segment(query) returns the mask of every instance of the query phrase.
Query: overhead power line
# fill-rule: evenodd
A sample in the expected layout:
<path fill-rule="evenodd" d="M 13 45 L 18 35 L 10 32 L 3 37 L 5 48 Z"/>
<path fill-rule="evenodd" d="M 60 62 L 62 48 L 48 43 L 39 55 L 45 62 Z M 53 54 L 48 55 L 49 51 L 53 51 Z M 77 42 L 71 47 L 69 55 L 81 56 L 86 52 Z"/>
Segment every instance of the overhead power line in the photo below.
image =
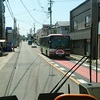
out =
<path fill-rule="evenodd" d="M 41 4 L 39 0 L 37 0 L 39 6 L 42 8 Z"/>
<path fill-rule="evenodd" d="M 6 5 L 11 16 L 14 21 L 14 16 L 10 5 L 8 0 L 4 2 L 6 3 Z"/>
<path fill-rule="evenodd" d="M 8 2 L 9 7 L 12 13 L 13 13 L 12 9 L 10 5 L 9 0 L 7 0 Z"/>
<path fill-rule="evenodd" d="M 31 17 L 35 22 L 42 25 L 43 24 L 35 20 L 27 8 L 24 4 L 22 0 L 20 0 L 23 5 Z"/>
<path fill-rule="evenodd" d="M 45 12 L 44 8 L 41 4 L 40 0 L 37 0 L 37 2 L 39 6 L 42 10 L 44 12 Z"/>

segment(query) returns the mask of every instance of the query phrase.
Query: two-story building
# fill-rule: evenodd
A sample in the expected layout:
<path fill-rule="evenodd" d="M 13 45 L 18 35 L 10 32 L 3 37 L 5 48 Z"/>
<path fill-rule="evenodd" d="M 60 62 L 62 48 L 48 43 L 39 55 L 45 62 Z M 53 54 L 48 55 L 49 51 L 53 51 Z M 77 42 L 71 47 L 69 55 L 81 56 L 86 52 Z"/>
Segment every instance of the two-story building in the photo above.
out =
<path fill-rule="evenodd" d="M 71 41 L 72 39 L 71 44 L 71 53 L 73 53 L 81 55 L 86 55 L 92 53 L 93 58 L 97 57 L 96 56 L 97 51 L 98 53 L 98 43 L 97 45 L 98 37 L 98 19 L 100 15 L 100 13 L 98 16 L 99 9 L 98 0 L 87 0 L 81 4 L 71 11 L 70 12 L 70 31 Z"/>
<path fill-rule="evenodd" d="M 55 33 L 60 34 L 68 34 L 69 32 L 69 21 L 58 21 L 55 23 L 55 27 L 57 32 Z"/>

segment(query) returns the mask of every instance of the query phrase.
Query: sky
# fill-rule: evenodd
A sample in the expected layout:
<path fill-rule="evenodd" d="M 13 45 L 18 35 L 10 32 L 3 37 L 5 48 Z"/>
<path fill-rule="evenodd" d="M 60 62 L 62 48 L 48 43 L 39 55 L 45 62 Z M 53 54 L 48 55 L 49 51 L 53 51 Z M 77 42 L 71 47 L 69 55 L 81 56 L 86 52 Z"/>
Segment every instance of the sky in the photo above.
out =
<path fill-rule="evenodd" d="M 19 26 L 19 33 L 20 35 L 24 35 L 26 36 L 30 33 L 30 29 L 34 30 L 33 29 L 35 26 L 35 32 L 39 29 L 41 29 L 43 24 L 49 24 L 50 22 L 50 15 L 48 11 L 48 9 L 50 6 L 50 2 L 49 2 L 50 0 L 7 0 L 4 2 L 5 8 L 5 19 L 6 27 L 12 27 L 12 29 L 14 25 L 14 21 L 13 18 L 15 17 L 17 25 L 18 28 Z M 54 24 L 58 21 L 70 21 L 70 11 L 72 10 L 79 5 L 85 1 L 87 0 L 52 0 L 53 1 L 52 4 L 52 24 Z"/>

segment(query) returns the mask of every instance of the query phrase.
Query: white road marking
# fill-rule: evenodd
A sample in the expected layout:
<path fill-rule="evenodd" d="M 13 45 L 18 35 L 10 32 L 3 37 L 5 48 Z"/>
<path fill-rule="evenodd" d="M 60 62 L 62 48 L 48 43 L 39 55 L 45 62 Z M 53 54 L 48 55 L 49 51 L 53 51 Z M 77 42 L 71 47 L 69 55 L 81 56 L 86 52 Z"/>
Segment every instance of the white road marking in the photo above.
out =
<path fill-rule="evenodd" d="M 95 66 L 94 68 L 91 69 L 97 70 L 96 69 L 96 68 Z M 98 68 L 97 67 L 98 71 L 100 71 L 100 68 Z"/>
<path fill-rule="evenodd" d="M 60 69 L 62 70 L 66 70 L 66 69 L 61 67 Z"/>
<path fill-rule="evenodd" d="M 69 76 L 71 73 L 70 71 L 68 74 Z M 75 74 L 70 75 L 72 76 L 75 76 Z"/>
<path fill-rule="evenodd" d="M 55 62 L 49 62 L 53 64 Z"/>
<path fill-rule="evenodd" d="M 90 65 L 85 63 L 81 64 L 86 67 L 90 67 Z M 93 66 L 92 64 L 92 69 L 96 70 L 96 66 Z M 100 68 L 98 68 L 98 71 L 100 71 Z M 78 62 L 76 61 L 75 61 L 76 63 Z"/>
<path fill-rule="evenodd" d="M 53 64 L 57 67 L 59 67 L 59 65 L 57 64 Z"/>
<path fill-rule="evenodd" d="M 85 80 L 81 79 L 76 79 L 81 83 L 87 83 Z"/>
<path fill-rule="evenodd" d="M 88 64 L 86 64 L 84 63 L 83 65 L 87 67 L 91 66 Z"/>

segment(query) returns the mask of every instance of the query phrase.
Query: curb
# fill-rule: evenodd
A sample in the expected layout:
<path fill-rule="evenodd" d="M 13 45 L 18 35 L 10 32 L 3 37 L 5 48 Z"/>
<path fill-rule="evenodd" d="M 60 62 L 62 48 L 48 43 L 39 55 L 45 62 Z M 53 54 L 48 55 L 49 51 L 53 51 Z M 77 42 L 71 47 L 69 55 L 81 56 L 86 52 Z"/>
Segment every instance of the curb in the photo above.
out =
<path fill-rule="evenodd" d="M 72 54 L 71 53 L 70 57 L 74 58 L 74 59 L 79 61 L 83 56 Z M 92 60 L 92 64 L 96 64 L 96 60 Z M 100 60 L 98 58 L 98 64 L 100 67 Z M 85 62 L 89 64 L 89 59 Z"/>

